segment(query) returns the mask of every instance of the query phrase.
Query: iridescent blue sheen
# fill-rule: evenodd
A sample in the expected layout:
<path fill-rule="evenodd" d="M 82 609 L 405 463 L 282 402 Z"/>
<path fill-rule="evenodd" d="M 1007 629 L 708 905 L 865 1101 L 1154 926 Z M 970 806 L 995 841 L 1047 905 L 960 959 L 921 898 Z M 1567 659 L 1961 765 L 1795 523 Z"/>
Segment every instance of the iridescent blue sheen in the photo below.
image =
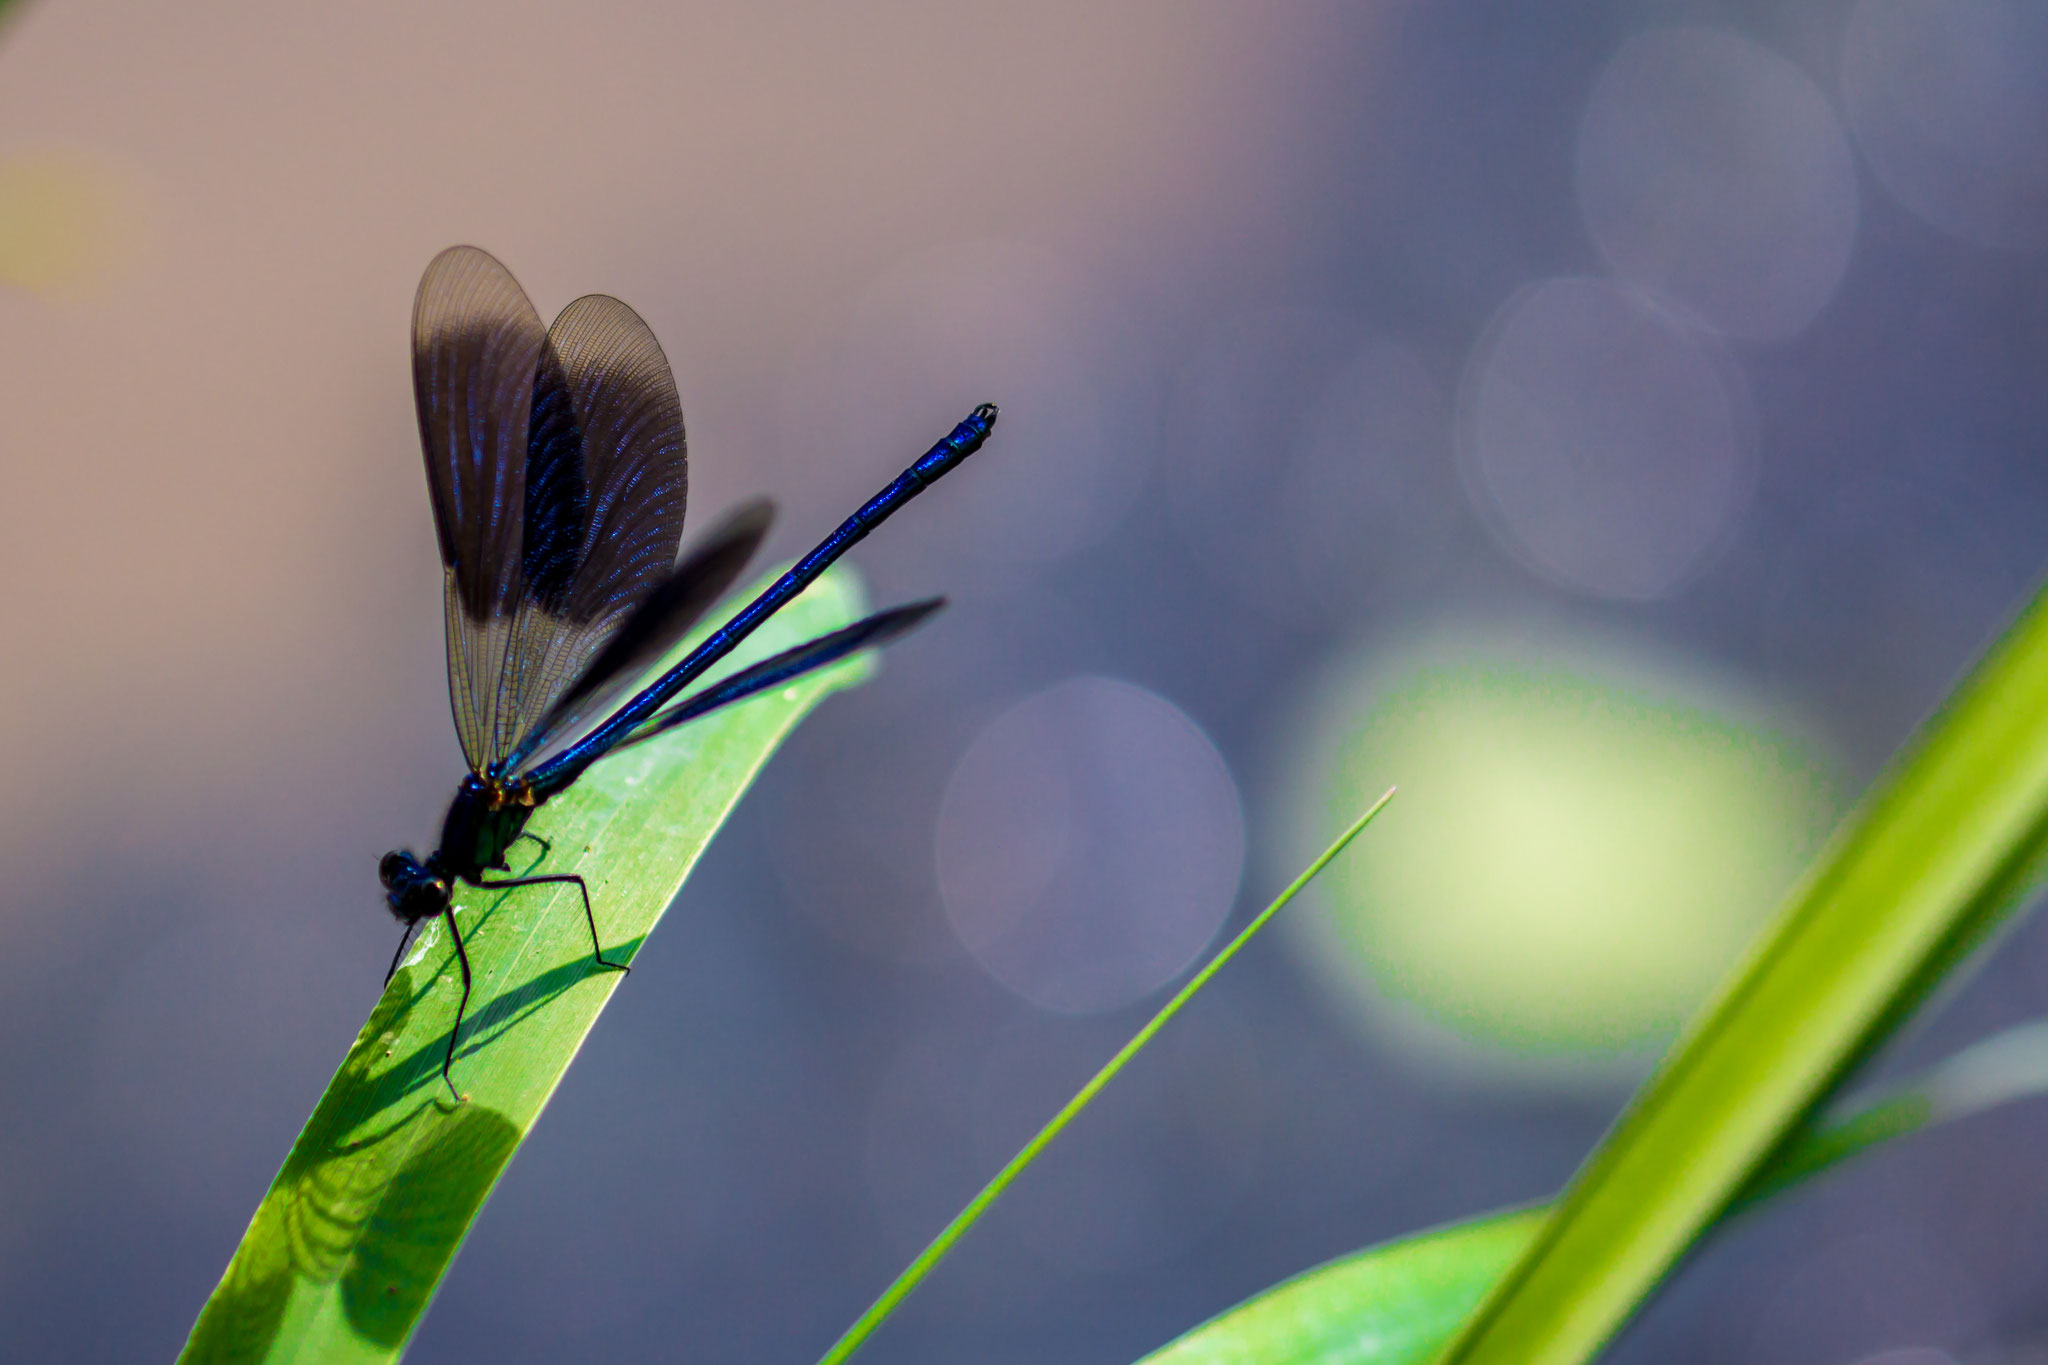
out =
<path fill-rule="evenodd" d="M 998 411 L 985 403 L 674 667 L 593 723 L 725 593 L 766 533 L 771 509 L 761 502 L 737 510 L 678 562 L 688 471 L 680 406 L 667 361 L 646 324 L 619 300 L 592 294 L 570 304 L 547 329 L 505 267 L 475 247 L 452 247 L 430 263 L 414 305 L 414 376 L 421 435 L 444 569 L 451 707 L 469 772 L 449 804 L 437 848 L 423 859 L 406 849 L 385 854 L 379 869 L 390 912 L 406 926 L 392 972 L 415 925 L 437 915 L 448 923 L 464 986 L 441 1071 L 451 1090 L 455 1044 L 469 999 L 472 972 L 451 902 L 457 882 L 500 888 L 556 884 L 579 889 L 597 965 L 627 971 L 604 956 L 586 883 L 573 872 L 484 880 L 486 871 L 509 872 L 507 854 L 537 808 L 609 753 L 903 634 L 938 609 L 938 598 L 888 610 L 780 653 L 678 702 L 679 695 L 886 518 L 985 443 Z"/>
<path fill-rule="evenodd" d="M 525 777 L 525 782 L 542 800 L 572 783 L 588 766 L 630 737 L 634 729 L 652 718 L 662 705 L 724 656 L 825 571 L 837 559 L 912 498 L 979 449 L 989 435 L 999 412 L 994 404 L 983 404 L 814 548 L 675 667 L 639 693 L 583 739 Z"/>

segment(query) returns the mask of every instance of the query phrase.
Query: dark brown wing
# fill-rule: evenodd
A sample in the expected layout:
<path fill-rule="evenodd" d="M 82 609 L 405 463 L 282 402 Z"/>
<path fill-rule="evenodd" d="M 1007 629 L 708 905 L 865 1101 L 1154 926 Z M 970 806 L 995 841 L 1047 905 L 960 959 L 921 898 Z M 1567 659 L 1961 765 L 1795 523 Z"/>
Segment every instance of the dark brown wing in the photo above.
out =
<path fill-rule="evenodd" d="M 541 721 L 531 731 L 508 763 L 517 770 L 546 759 L 557 741 L 568 742 L 641 683 L 645 675 L 665 658 L 695 623 L 728 592 L 765 537 L 773 516 L 772 504 L 757 499 L 734 510 L 694 547 L 623 622 Z"/>
<path fill-rule="evenodd" d="M 514 769 L 558 728 L 557 704 L 632 614 L 671 575 L 687 505 L 687 464 L 681 408 L 668 363 L 650 329 L 629 307 L 614 298 L 592 294 L 569 304 L 548 331 L 533 392 L 522 564 L 524 587 L 513 628 L 491 761 Z"/>
<path fill-rule="evenodd" d="M 474 247 L 458 246 L 440 253 L 425 271 L 416 296 L 413 319 L 415 397 L 426 469 L 444 571 L 449 686 L 455 723 L 465 759 L 480 772 L 495 758 L 493 737 L 503 730 L 501 682 L 514 619 L 523 595 L 521 557 L 533 381 L 547 338 L 539 318 L 516 281 L 492 256 Z"/>

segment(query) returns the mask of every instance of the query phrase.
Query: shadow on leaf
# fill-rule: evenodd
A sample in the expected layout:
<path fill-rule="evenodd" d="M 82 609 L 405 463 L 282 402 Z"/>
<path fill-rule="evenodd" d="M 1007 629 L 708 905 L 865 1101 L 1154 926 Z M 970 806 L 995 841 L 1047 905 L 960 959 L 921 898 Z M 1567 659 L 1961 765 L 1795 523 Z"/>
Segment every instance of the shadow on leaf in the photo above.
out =
<path fill-rule="evenodd" d="M 407 972 L 401 971 L 356 1040 L 338 1078 L 313 1115 L 260 1207 L 217 1292 L 196 1323 L 186 1359 L 227 1363 L 262 1360 L 285 1320 L 298 1282 L 341 1284 L 343 1307 L 351 1327 L 373 1343 L 394 1348 L 416 1320 L 472 1218 L 518 1143 L 518 1128 L 495 1110 L 430 1098 L 381 1125 L 383 1107 L 410 1090 L 402 1065 L 372 1076 L 372 1066 L 413 997 Z"/>

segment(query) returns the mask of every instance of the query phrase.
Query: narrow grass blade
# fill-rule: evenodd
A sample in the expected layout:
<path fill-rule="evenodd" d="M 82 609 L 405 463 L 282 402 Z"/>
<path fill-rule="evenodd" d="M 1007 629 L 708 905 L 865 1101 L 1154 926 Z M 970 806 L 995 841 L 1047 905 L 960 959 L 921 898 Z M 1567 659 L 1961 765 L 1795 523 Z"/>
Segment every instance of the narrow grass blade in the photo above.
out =
<path fill-rule="evenodd" d="M 192 1333 L 181 1359 L 193 1362 L 384 1362 L 395 1359 L 412 1333 L 485 1199 L 546 1104 L 606 1002 L 628 978 L 594 967 L 581 905 L 573 888 L 529 888 L 496 894 L 463 887 L 456 907 L 477 977 L 454 1068 L 468 1103 L 453 1103 L 439 1072 L 460 988 L 449 939 L 437 922 L 424 927 L 295 1144 Z M 858 681 L 871 665 L 864 655 L 811 675 L 604 762 L 537 814 L 529 827 L 553 849 L 540 871 L 577 869 L 586 877 L 607 954 L 630 961 L 712 836 L 766 760 L 804 713 L 830 692 Z M 727 667 L 736 667 L 857 619 L 864 607 L 856 580 L 835 570 L 774 618 Z M 364 914 L 378 907 L 372 850 L 364 851 Z M 369 986 L 383 962 L 354 963 Z M 635 978 L 627 989 L 656 989 L 660 983 Z"/>
<path fill-rule="evenodd" d="M 2017 904 L 2034 880 L 2048 834 L 2048 606 L 2039 598 L 1955 693 L 1831 844 L 1733 983 L 1694 1027 L 1586 1164 L 1526 1252 L 1442 1358 L 1449 1365 L 1576 1365 L 1594 1355 L 1789 1134 Z"/>
<path fill-rule="evenodd" d="M 1139 1365 L 1421 1365 L 1435 1357 L 1536 1236 L 1550 1207 L 1542 1206 L 1487 1215 L 1364 1250 L 1303 1273 L 1213 1319 L 1145 1358 Z M 2015 1100 L 2048 1095 L 2048 1021 L 2015 1028 L 1964 1051 L 1921 1076 L 1847 1106 L 1816 1128 L 1801 1130 L 1743 1191 L 1735 1210 L 1761 1202 L 1887 1140 Z"/>
<path fill-rule="evenodd" d="M 821 1358 L 821 1365 L 838 1365 L 847 1360 L 930 1273 L 1000 1196 L 1151 1039 L 1228 963 L 1273 916 L 1286 905 L 1367 826 L 1395 795 L 1391 788 L 1353 823 L 1277 897 L 1205 964 L 1041 1129 L 965 1207 Z"/>

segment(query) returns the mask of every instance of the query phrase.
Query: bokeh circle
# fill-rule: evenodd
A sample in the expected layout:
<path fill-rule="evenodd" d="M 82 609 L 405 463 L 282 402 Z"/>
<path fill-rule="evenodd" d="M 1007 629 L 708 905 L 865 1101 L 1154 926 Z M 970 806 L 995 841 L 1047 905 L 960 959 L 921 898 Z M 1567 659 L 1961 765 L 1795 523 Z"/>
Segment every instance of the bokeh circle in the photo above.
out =
<path fill-rule="evenodd" d="M 1923 220 L 1966 242 L 1990 248 L 2039 249 L 2048 245 L 2048 7 L 2028 0 L 1859 0 L 1847 25 L 1840 68 L 1842 96 L 1849 123 L 1874 174 L 1890 195 Z"/>
<path fill-rule="evenodd" d="M 1244 855 L 1243 819 L 1235 784 L 1223 760 L 1198 726 L 1171 703 L 1144 689 L 1112 678 L 1085 676 L 1067 680 L 1017 703 L 982 730 L 956 766 L 942 800 L 936 835 L 937 876 L 949 920 L 964 946 L 993 977 L 1022 997 L 1051 1012 L 1083 1014 L 1115 1008 L 1150 994 L 1185 969 L 1218 932 L 1236 896 Z"/>
<path fill-rule="evenodd" d="M 1857 181 L 1849 143 L 1822 92 L 1791 62 L 1754 42 L 1708 28 L 1678 28 L 1640 34 L 1623 45 L 1597 79 L 1583 113 L 1576 150 L 1576 181 L 1582 217 L 1600 252 L 1619 276 L 1719 332 L 1747 339 L 1782 339 L 1803 330 L 1835 293 L 1848 267 L 1858 221 Z"/>
<path fill-rule="evenodd" d="M 1468 491 L 1504 547 L 1541 575 L 1581 592 L 1618 599 L 1649 600 L 1669 595 L 1702 570 L 1729 537 L 1748 502 L 1754 482 L 1754 425 L 1740 373 L 1707 340 L 1650 306 L 1637 294 L 1605 280 L 1563 278 L 1524 287 L 1503 304 L 1469 358 L 1457 398 L 1458 463 Z"/>

